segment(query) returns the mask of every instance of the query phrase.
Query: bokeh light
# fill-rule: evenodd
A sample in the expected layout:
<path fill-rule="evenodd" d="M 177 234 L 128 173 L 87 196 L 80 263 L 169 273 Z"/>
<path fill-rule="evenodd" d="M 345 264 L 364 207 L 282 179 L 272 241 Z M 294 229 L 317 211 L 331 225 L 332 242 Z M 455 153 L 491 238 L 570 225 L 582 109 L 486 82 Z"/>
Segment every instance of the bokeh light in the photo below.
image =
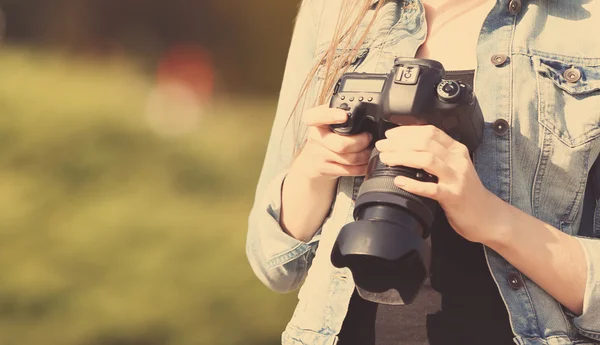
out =
<path fill-rule="evenodd" d="M 202 102 L 206 102 L 212 97 L 214 89 L 215 75 L 212 60 L 208 52 L 200 46 L 191 44 L 183 45 L 177 45 L 166 51 L 158 65 L 157 78 L 157 84 L 169 84 L 173 82 L 184 84 L 194 93 L 196 98 Z"/>
<path fill-rule="evenodd" d="M 212 98 L 214 90 L 214 70 L 208 53 L 199 46 L 193 45 L 177 45 L 165 53 L 158 65 L 157 71 L 156 84 L 148 97 L 146 108 L 146 117 L 152 129 L 160 135 L 169 136 L 177 136 L 192 132 L 199 125 L 204 109 Z"/>
<path fill-rule="evenodd" d="M 204 104 L 197 94 L 188 84 L 175 80 L 164 81 L 156 85 L 148 96 L 146 107 L 146 117 L 151 128 L 157 133 L 164 136 L 176 136 L 186 134 L 191 132 L 197 128 L 200 122 L 203 111 Z"/>

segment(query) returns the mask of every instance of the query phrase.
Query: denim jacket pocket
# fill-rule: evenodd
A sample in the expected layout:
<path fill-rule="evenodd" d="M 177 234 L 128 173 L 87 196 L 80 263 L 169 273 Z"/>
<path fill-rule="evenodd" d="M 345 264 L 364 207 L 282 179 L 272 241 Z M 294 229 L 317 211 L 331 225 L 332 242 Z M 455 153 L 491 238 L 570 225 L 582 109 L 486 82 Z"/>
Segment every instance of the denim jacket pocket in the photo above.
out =
<path fill-rule="evenodd" d="M 594 59 L 586 60 L 578 58 L 557 60 L 534 57 L 534 63 L 537 73 L 537 78 L 539 97 L 539 106 L 538 121 L 562 142 L 570 147 L 576 147 L 592 140 L 600 135 L 600 59 Z"/>

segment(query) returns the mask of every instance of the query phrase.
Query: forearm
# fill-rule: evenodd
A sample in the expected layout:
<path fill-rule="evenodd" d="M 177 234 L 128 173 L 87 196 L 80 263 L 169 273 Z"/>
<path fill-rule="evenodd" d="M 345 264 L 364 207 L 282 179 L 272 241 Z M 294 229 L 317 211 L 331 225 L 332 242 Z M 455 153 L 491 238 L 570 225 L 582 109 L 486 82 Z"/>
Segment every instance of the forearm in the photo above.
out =
<path fill-rule="evenodd" d="M 320 179 L 316 178 L 308 178 L 292 169 L 287 176 L 282 187 L 282 202 L 280 223 L 283 229 L 291 236 L 299 240 L 306 242 L 311 239 L 321 226 L 330 209 L 334 197 L 335 187 L 337 183 L 337 179 L 325 178 Z"/>
<path fill-rule="evenodd" d="M 484 244 L 494 250 L 563 305 L 577 315 L 582 313 L 587 276 L 587 266 L 585 254 L 582 246 L 577 239 L 537 219 L 506 203 L 502 202 L 502 209 L 497 212 L 499 216 L 496 220 L 503 219 L 492 226 L 495 236 Z"/>

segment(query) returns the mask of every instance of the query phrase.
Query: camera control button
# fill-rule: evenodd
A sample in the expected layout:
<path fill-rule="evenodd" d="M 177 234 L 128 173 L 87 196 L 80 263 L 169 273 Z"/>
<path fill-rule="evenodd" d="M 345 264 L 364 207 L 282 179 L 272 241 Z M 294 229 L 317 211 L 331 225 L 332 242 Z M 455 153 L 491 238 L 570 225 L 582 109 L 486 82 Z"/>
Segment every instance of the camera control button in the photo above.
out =
<path fill-rule="evenodd" d="M 455 82 L 450 80 L 446 80 L 438 85 L 437 92 L 439 97 L 442 101 L 450 103 L 456 101 L 459 97 L 461 91 L 459 85 Z"/>
<path fill-rule="evenodd" d="M 350 97 L 349 100 L 351 102 L 355 101 L 354 100 L 354 97 Z"/>
<path fill-rule="evenodd" d="M 347 103 L 343 103 L 339 105 L 338 108 L 343 110 L 347 111 L 351 109 L 349 105 Z"/>
<path fill-rule="evenodd" d="M 367 99 L 368 101 L 369 102 L 373 101 L 373 97 L 370 97 Z"/>
<path fill-rule="evenodd" d="M 362 96 L 358 98 L 358 101 L 362 102 L 364 99 Z"/>
<path fill-rule="evenodd" d="M 457 89 L 456 84 L 452 83 L 448 83 L 444 85 L 442 89 L 443 91 L 449 94 L 452 94 L 457 91 Z"/>
<path fill-rule="evenodd" d="M 345 96 L 341 96 L 340 98 L 341 100 L 345 100 L 346 97 Z"/>
<path fill-rule="evenodd" d="M 473 92 L 471 92 L 470 96 L 469 94 L 469 99 L 468 104 L 470 105 L 474 104 L 475 100 L 476 100 L 475 93 Z"/>
<path fill-rule="evenodd" d="M 520 11 L 522 7 L 522 3 L 521 0 L 511 0 L 509 3 L 509 12 L 514 15 L 518 14 Z"/>
<path fill-rule="evenodd" d="M 504 64 L 507 60 L 508 59 L 507 55 L 501 54 L 494 54 L 491 58 L 491 62 L 496 66 L 500 66 Z"/>
<path fill-rule="evenodd" d="M 493 124 L 493 130 L 496 135 L 501 136 L 505 135 L 508 131 L 509 130 L 509 126 L 508 122 L 504 119 L 497 119 Z"/>

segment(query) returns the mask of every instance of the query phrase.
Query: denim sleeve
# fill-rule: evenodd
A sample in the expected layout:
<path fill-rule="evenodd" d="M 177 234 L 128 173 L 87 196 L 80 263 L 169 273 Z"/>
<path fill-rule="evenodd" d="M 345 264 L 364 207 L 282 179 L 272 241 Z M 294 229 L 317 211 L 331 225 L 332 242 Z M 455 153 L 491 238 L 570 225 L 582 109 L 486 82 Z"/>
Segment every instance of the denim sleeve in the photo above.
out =
<path fill-rule="evenodd" d="M 304 0 L 300 6 L 293 33 L 274 121 L 265 158 L 256 191 L 254 204 L 250 213 L 246 245 L 246 253 L 253 271 L 266 286 L 277 292 L 288 292 L 297 288 L 305 276 L 317 246 L 319 234 L 307 243 L 298 240 L 286 234 L 280 226 L 281 188 L 293 156 L 293 149 L 296 144 L 294 137 L 294 121 L 287 122 L 306 78 L 313 66 L 317 32 L 313 0 Z"/>
<path fill-rule="evenodd" d="M 576 237 L 583 246 L 586 257 L 587 265 L 587 281 L 584 298 L 583 311 L 582 315 L 574 318 L 574 322 L 580 333 L 585 336 L 592 339 L 600 340 L 600 239 L 580 237 Z"/>
<path fill-rule="evenodd" d="M 581 224 L 578 233 L 576 237 L 582 245 L 585 253 L 587 265 L 587 280 L 584 298 L 583 311 L 582 315 L 574 318 L 573 320 L 579 332 L 583 335 L 591 339 L 600 340 L 600 239 L 597 238 L 600 236 L 600 159 L 597 159 L 590 170 L 584 196 Z"/>

